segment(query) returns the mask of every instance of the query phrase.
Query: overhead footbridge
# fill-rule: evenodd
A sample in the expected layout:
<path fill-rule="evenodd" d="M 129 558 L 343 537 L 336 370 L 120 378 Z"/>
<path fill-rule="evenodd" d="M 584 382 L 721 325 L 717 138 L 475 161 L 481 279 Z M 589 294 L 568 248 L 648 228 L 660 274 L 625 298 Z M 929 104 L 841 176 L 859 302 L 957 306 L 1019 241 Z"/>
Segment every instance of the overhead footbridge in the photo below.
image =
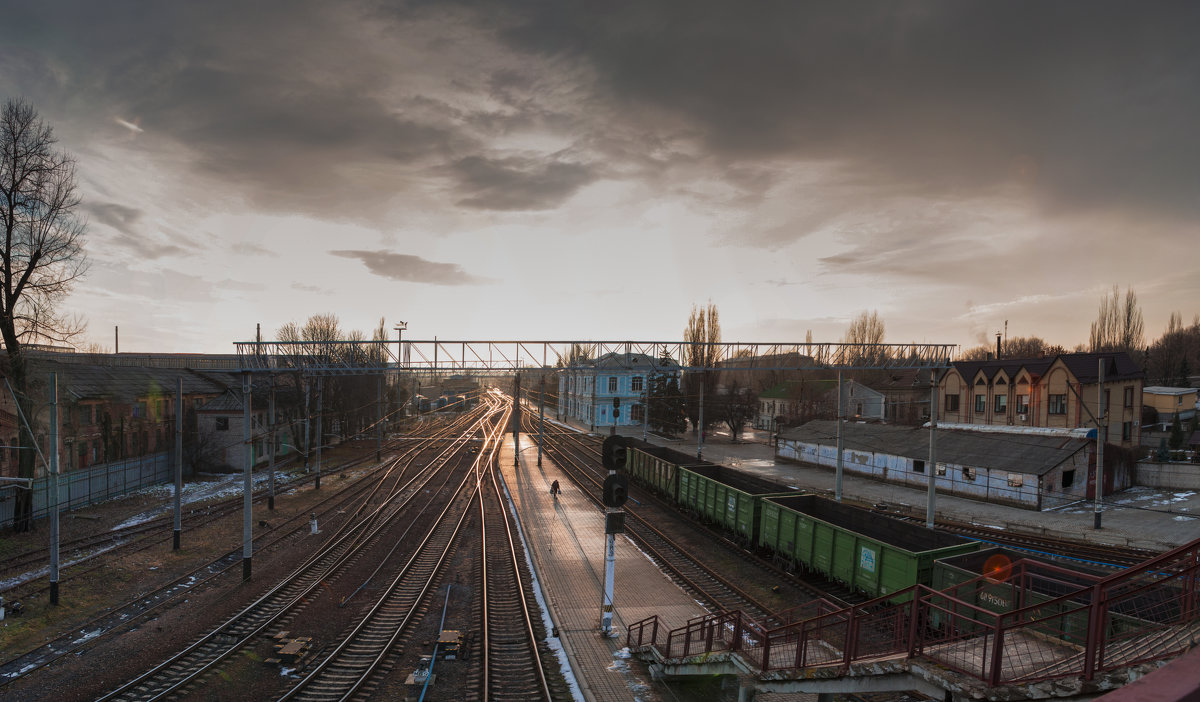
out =
<path fill-rule="evenodd" d="M 626 645 L 667 678 L 731 673 L 742 679 L 742 700 L 752 699 L 755 692 L 809 692 L 831 699 L 833 694 L 912 690 L 947 700 L 1090 699 L 1137 679 L 1191 649 L 1200 639 L 1200 546 L 1200 539 L 1131 568 L 1102 577 L 1037 561 L 1023 560 L 939 591 L 920 584 L 856 606 L 839 608 L 820 599 L 774 616 L 770 627 L 734 611 L 703 616 L 668 632 L 654 615 L 629 626 Z"/>

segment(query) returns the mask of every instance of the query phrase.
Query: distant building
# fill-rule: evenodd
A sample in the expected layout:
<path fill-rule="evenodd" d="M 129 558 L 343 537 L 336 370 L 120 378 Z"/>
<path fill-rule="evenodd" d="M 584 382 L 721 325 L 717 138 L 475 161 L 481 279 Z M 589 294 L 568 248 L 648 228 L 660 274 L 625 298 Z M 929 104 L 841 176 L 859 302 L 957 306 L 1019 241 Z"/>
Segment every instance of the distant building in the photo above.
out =
<path fill-rule="evenodd" d="M 1097 427 L 1094 416 L 1099 414 L 1099 368 L 1102 360 L 1105 367 L 1104 389 L 1109 443 L 1126 448 L 1139 446 L 1144 377 L 1142 370 L 1123 352 L 1063 354 L 1050 358 L 954 362 L 939 380 L 938 423 L 1069 429 Z"/>
<path fill-rule="evenodd" d="M 936 490 L 940 493 L 1036 510 L 1048 509 L 1090 497 L 1092 491 L 1090 447 L 1094 444 L 1080 433 L 1067 430 L 1031 430 L 1028 434 L 1016 435 L 995 431 L 937 430 L 937 467 L 929 467 L 929 428 L 857 422 L 843 424 L 843 470 L 849 473 L 923 489 L 928 485 L 930 471 L 935 471 Z M 780 432 L 776 454 L 780 459 L 834 468 L 837 462 L 837 422 L 820 420 Z"/>
<path fill-rule="evenodd" d="M 1155 409 L 1157 416 L 1156 423 L 1164 430 L 1170 426 L 1177 416 L 1181 422 L 1186 422 L 1195 416 L 1200 397 L 1196 388 L 1184 388 L 1157 386 L 1150 386 L 1143 389 L 1142 393 L 1144 406 Z"/>
<path fill-rule="evenodd" d="M 594 427 L 641 425 L 645 419 L 645 405 L 652 375 L 662 372 L 678 379 L 680 368 L 677 362 L 668 360 L 664 366 L 662 360 L 642 354 L 625 354 L 609 353 L 597 359 L 575 362 L 558 374 L 558 418 L 573 420 Z"/>
<path fill-rule="evenodd" d="M 890 369 L 882 372 L 882 377 L 870 380 L 869 385 L 875 390 L 882 392 L 885 398 L 884 420 L 891 423 L 911 425 L 919 425 L 929 421 L 930 393 L 930 370 L 926 368 L 912 368 L 910 369 Z"/>

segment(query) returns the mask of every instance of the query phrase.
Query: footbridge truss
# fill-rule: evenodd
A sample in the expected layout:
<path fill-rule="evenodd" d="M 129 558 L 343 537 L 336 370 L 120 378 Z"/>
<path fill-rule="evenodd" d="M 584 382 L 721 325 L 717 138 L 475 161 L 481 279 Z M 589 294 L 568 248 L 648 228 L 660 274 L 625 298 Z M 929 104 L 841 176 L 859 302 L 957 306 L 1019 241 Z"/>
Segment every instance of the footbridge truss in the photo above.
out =
<path fill-rule="evenodd" d="M 275 342 L 257 341 L 235 342 L 239 371 L 251 373 L 293 371 L 332 375 L 375 374 L 384 371 L 455 373 L 506 373 L 532 369 L 563 367 L 580 362 L 595 363 L 605 368 L 669 368 L 673 370 L 726 370 L 757 371 L 946 368 L 957 344 L 756 343 L 728 342 L 709 344 L 686 342 L 639 341 L 549 341 L 435 340 L 375 341 Z M 711 366 L 689 365 L 688 359 L 697 357 L 694 347 L 704 347 L 702 356 L 711 359 Z"/>

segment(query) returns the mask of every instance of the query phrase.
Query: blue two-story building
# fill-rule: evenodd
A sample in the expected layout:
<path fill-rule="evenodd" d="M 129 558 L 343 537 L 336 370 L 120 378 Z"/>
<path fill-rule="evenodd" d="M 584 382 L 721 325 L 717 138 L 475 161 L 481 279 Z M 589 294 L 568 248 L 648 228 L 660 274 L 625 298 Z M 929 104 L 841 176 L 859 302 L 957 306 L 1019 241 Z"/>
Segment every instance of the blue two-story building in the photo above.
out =
<path fill-rule="evenodd" d="M 609 353 L 597 359 L 573 363 L 559 374 L 559 394 L 558 417 L 586 424 L 590 427 L 602 427 L 640 425 L 644 422 L 647 396 L 652 375 L 665 373 L 678 379 L 680 368 L 675 361 L 654 358 L 643 354 L 627 354 Z M 618 410 L 614 418 L 614 409 Z"/>

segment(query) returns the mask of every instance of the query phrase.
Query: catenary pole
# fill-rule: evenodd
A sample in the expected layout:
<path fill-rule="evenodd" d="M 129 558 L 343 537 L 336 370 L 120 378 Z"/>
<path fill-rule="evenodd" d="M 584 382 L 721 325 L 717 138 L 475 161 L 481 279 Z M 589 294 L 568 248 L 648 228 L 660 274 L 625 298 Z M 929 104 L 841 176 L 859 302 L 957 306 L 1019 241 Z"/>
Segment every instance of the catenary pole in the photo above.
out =
<path fill-rule="evenodd" d="M 319 376 L 317 380 L 317 414 L 316 443 L 316 470 L 314 484 L 314 489 L 319 490 L 320 486 L 322 463 L 322 452 L 324 440 L 323 423 L 323 396 L 324 376 Z"/>
<path fill-rule="evenodd" d="M 251 376 L 249 372 L 243 372 L 243 410 L 244 414 L 243 429 L 244 438 L 243 453 L 243 488 L 244 492 L 243 501 L 243 580 L 247 581 L 251 578 L 252 538 L 252 471 L 253 465 L 252 427 Z"/>
<path fill-rule="evenodd" d="M 697 436 L 697 459 L 702 458 L 704 434 L 704 389 L 706 377 L 705 372 L 701 370 L 701 377 L 699 397 Z"/>
<path fill-rule="evenodd" d="M 928 466 L 926 527 L 934 528 L 935 515 L 937 464 L 936 448 L 937 406 L 938 387 L 937 376 L 937 370 L 930 368 L 930 375 L 931 392 L 930 399 L 929 461 Z"/>
<path fill-rule="evenodd" d="M 57 393 L 57 373 L 50 373 L 50 416 L 49 481 L 51 486 L 49 503 L 51 532 L 50 549 L 50 604 L 55 606 L 59 604 L 59 477 L 59 443 Z"/>
<path fill-rule="evenodd" d="M 183 382 L 182 375 L 177 380 L 175 408 L 175 442 L 174 499 L 173 550 L 179 550 L 181 546 L 181 532 L 182 526 L 181 507 L 182 479 L 183 397 L 182 388 Z"/>
<path fill-rule="evenodd" d="M 377 393 L 376 406 L 377 412 L 376 437 L 377 441 L 376 452 L 376 461 L 381 463 L 382 459 L 383 412 L 383 376 L 377 376 Z"/>
<path fill-rule="evenodd" d="M 835 481 L 835 500 L 841 502 L 843 493 L 844 447 L 844 419 L 842 370 L 838 370 L 837 379 L 837 403 Z"/>
<path fill-rule="evenodd" d="M 275 377 L 273 373 L 270 378 L 269 417 L 270 435 L 269 439 L 270 445 L 268 451 L 269 458 L 268 491 L 268 510 L 273 511 L 275 507 L 275 469 L 277 436 L 276 417 L 276 398 Z"/>
<path fill-rule="evenodd" d="M 1102 500 L 1104 485 L 1104 449 L 1106 441 L 1107 427 L 1106 407 L 1104 397 L 1105 361 L 1102 357 L 1098 361 L 1098 393 L 1097 448 L 1096 479 L 1094 495 L 1094 529 L 1101 529 L 1102 515 Z"/>
<path fill-rule="evenodd" d="M 545 433 L 544 434 L 545 402 L 545 375 L 543 372 L 540 376 L 539 401 L 539 437 L 537 461 L 537 466 L 541 468 L 542 464 L 543 449 Z"/>

